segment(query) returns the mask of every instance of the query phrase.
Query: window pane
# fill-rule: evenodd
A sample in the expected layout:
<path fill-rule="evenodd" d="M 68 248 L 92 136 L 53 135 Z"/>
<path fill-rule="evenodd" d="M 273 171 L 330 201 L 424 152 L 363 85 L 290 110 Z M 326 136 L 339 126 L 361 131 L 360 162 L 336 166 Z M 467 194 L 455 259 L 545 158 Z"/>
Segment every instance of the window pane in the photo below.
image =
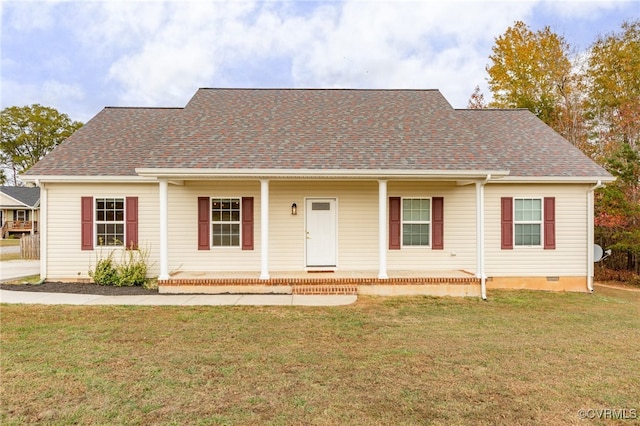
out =
<path fill-rule="evenodd" d="M 515 224 L 515 245 L 530 246 L 535 246 L 541 244 L 541 226 L 538 224 Z"/>
<path fill-rule="evenodd" d="M 124 207 L 125 203 L 123 198 L 97 198 L 95 202 L 96 209 L 95 213 L 96 221 L 96 231 L 97 245 L 102 246 L 120 246 L 124 244 Z"/>
<path fill-rule="evenodd" d="M 317 211 L 329 211 L 330 209 L 330 203 L 328 202 L 313 202 L 312 205 L 312 210 Z"/>
<path fill-rule="evenodd" d="M 517 221 L 522 221 L 523 219 L 523 208 L 524 200 L 519 199 L 515 199 L 515 215 L 514 220 Z"/>
<path fill-rule="evenodd" d="M 403 224 L 403 245 L 408 246 L 428 246 L 430 237 L 430 224 Z"/>
<path fill-rule="evenodd" d="M 515 199 L 515 221 L 538 221 L 542 220 L 542 209 L 541 211 L 542 199 Z"/>
<path fill-rule="evenodd" d="M 542 220 L 542 209 L 541 205 L 542 201 L 541 199 L 536 199 L 532 200 L 532 220 L 534 220 L 538 221 Z"/>
<path fill-rule="evenodd" d="M 240 246 L 240 224 L 235 224 L 221 223 L 219 224 L 213 224 L 212 227 L 213 235 L 212 242 L 213 246 L 227 247 L 232 246 Z"/>
<path fill-rule="evenodd" d="M 421 201 L 421 208 L 420 219 L 418 220 L 425 221 L 429 221 L 430 219 L 430 200 L 426 199 L 422 200 Z"/>

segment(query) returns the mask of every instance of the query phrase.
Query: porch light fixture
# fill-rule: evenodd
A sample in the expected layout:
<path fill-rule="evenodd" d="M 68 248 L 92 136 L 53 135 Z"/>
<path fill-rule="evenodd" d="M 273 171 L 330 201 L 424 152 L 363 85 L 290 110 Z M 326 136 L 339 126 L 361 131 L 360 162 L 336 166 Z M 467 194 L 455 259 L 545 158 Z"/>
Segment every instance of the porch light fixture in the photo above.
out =
<path fill-rule="evenodd" d="M 293 215 L 297 215 L 297 204 L 295 203 L 294 202 L 291 206 L 291 214 Z"/>

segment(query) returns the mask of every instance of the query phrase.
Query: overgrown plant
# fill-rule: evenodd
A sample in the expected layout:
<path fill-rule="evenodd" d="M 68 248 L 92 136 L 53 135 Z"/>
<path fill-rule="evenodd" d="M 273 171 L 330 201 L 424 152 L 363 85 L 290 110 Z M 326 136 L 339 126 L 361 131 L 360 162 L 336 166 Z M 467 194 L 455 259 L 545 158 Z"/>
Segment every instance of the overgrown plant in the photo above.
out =
<path fill-rule="evenodd" d="M 117 275 L 116 280 L 116 286 L 143 286 L 146 282 L 148 251 L 146 250 L 127 250 L 123 255 L 123 260 L 120 264 L 116 266 Z"/>
<path fill-rule="evenodd" d="M 114 265 L 113 258 L 113 251 L 105 258 L 101 259 L 97 259 L 96 264 L 95 270 L 89 270 L 89 276 L 93 279 L 96 284 L 101 285 L 113 285 L 117 281 L 118 271 Z"/>
<path fill-rule="evenodd" d="M 114 252 L 112 251 L 106 258 L 96 259 L 96 270 L 90 270 L 89 275 L 97 285 L 128 286 L 143 286 L 147 281 L 146 277 L 148 268 L 149 249 L 139 250 L 128 250 L 124 251 L 120 262 L 116 263 L 113 259 Z"/>

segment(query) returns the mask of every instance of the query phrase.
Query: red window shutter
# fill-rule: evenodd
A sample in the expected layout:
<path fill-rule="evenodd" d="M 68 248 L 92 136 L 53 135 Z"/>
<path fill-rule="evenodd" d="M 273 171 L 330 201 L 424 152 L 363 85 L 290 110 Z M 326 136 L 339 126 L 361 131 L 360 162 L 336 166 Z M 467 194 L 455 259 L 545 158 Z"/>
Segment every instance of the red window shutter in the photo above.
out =
<path fill-rule="evenodd" d="M 134 250 L 138 250 L 138 197 L 126 197 L 125 205 L 126 214 L 125 229 L 126 249 Z"/>
<path fill-rule="evenodd" d="M 389 197 L 389 250 L 397 250 L 401 248 L 401 197 Z"/>
<path fill-rule="evenodd" d="M 210 240 L 211 228 L 210 224 L 211 212 L 210 197 L 198 197 L 198 250 L 210 250 Z"/>
<path fill-rule="evenodd" d="M 501 200 L 501 249 L 513 249 L 513 199 L 510 197 L 503 197 Z"/>
<path fill-rule="evenodd" d="M 556 249 L 555 232 L 555 197 L 544 197 L 544 249 Z"/>
<path fill-rule="evenodd" d="M 243 197 L 242 200 L 242 246 L 242 250 L 254 250 L 254 197 Z"/>
<path fill-rule="evenodd" d="M 81 250 L 93 250 L 93 197 L 81 197 Z"/>
<path fill-rule="evenodd" d="M 432 245 L 432 249 L 437 250 L 444 250 L 444 234 L 443 201 L 443 197 L 433 197 L 432 200 Z"/>

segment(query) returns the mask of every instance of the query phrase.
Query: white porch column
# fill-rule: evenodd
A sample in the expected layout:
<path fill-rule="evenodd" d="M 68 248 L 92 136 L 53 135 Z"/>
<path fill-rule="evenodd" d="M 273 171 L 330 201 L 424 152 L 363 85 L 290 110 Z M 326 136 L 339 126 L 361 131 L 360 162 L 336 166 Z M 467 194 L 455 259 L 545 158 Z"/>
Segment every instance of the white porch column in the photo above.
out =
<path fill-rule="evenodd" d="M 387 268 L 387 190 L 387 180 L 379 180 L 379 258 L 379 268 L 378 279 L 388 279 Z"/>
<path fill-rule="evenodd" d="M 270 278 L 269 273 L 269 180 L 261 180 L 261 259 L 261 268 L 260 279 L 267 280 Z"/>
<path fill-rule="evenodd" d="M 165 280 L 169 278 L 168 263 L 168 181 L 162 178 L 159 182 L 159 194 L 160 234 L 160 273 L 158 279 L 161 280 Z"/>
<path fill-rule="evenodd" d="M 476 267 L 476 277 L 481 279 L 481 295 L 482 299 L 486 300 L 486 286 L 484 241 L 485 237 L 484 232 L 484 188 L 486 181 L 484 182 L 476 182 L 476 241 L 477 254 Z"/>

